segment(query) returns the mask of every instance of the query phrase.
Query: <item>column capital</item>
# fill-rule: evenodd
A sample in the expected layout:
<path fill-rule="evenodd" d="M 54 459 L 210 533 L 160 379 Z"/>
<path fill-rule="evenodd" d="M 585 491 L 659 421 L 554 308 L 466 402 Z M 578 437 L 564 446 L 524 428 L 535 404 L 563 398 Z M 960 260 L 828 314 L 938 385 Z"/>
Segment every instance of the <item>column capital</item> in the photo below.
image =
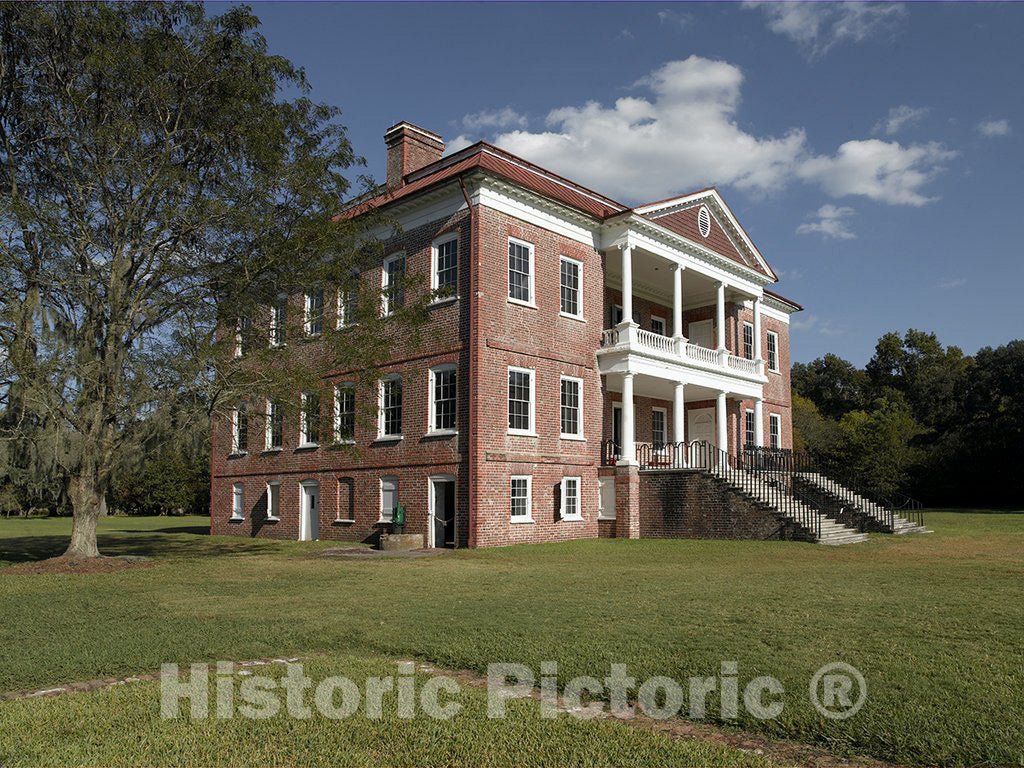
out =
<path fill-rule="evenodd" d="M 621 251 L 629 250 L 633 247 L 627 240 L 626 242 L 620 243 L 614 246 L 616 248 Z"/>
<path fill-rule="evenodd" d="M 678 272 L 680 273 L 686 270 L 686 265 L 672 261 L 671 266 L 673 272 Z"/>

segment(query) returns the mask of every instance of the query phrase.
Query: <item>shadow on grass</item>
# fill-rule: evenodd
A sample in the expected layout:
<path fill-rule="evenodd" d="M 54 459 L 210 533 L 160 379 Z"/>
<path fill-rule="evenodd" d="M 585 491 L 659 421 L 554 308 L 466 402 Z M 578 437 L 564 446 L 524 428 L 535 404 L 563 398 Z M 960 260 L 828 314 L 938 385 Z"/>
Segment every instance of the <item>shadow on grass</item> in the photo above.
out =
<path fill-rule="evenodd" d="M 186 526 L 117 536 L 99 535 L 96 539 L 101 554 L 110 556 L 129 555 L 164 558 L 202 556 L 207 557 L 230 555 L 252 555 L 278 549 L 275 543 L 258 542 L 248 539 L 229 541 L 209 538 L 204 528 Z M 0 562 L 14 563 L 31 562 L 59 556 L 66 550 L 69 538 L 65 535 L 23 537 L 0 539 Z M 168 536 L 167 533 L 201 533 L 201 536 Z"/>

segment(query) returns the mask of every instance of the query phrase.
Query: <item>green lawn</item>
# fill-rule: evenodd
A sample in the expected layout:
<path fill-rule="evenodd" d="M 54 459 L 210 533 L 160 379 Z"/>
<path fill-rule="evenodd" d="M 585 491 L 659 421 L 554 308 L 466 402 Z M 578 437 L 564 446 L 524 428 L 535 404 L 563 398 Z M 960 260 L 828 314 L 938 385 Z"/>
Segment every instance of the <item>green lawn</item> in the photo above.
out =
<path fill-rule="evenodd" d="M 581 674 L 606 677 L 612 663 L 624 663 L 639 680 L 658 674 L 679 680 L 716 674 L 722 661 L 738 661 L 740 686 L 757 675 L 774 675 L 786 686 L 782 717 L 768 722 L 742 715 L 734 725 L 765 734 L 823 745 L 840 754 L 862 754 L 909 764 L 1019 764 L 1024 756 L 1024 515 L 929 513 L 926 519 L 935 534 L 899 538 L 879 536 L 853 547 L 831 548 L 797 543 L 603 540 L 453 553 L 434 558 L 372 561 L 309 557 L 312 550 L 326 546 L 206 536 L 203 518 L 107 519 L 100 524 L 103 552 L 153 555 L 157 566 L 117 574 L 59 575 L 0 574 L 0 691 L 156 669 L 163 663 L 325 652 L 324 669 L 378 668 L 390 659 L 412 656 L 446 666 L 484 671 L 490 661 L 520 661 L 539 673 L 541 661 L 557 660 L 560 682 Z M 307 764 L 333 756 L 333 762 L 606 763 L 710 764 L 748 760 L 742 753 L 708 748 L 612 724 L 541 721 L 531 714 L 498 725 L 479 716 L 480 694 L 470 693 L 455 737 L 430 720 L 379 733 L 380 724 L 288 721 L 206 721 L 187 731 L 181 721 L 159 721 L 155 684 L 140 684 L 111 691 L 0 705 L 0 764 L 145 762 L 155 764 L 226 762 Z M 808 703 L 807 685 L 815 669 L 836 659 L 855 665 L 868 681 L 869 701 L 847 721 L 824 720 Z M 69 520 L 0 521 L 0 564 L 60 554 Z M 453 752 L 433 752 L 449 737 Z M 144 752 L 130 750 L 152 734 Z"/>

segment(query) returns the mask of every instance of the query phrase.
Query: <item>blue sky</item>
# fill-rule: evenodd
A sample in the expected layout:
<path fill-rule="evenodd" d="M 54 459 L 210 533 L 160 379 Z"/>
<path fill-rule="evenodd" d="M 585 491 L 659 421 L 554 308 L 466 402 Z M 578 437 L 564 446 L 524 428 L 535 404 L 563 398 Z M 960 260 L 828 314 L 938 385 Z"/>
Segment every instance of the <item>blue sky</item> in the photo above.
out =
<path fill-rule="evenodd" d="M 807 307 L 794 317 L 793 360 L 806 361 L 830 351 L 863 365 L 881 333 L 913 327 L 930 330 L 968 352 L 1021 337 L 1024 324 L 1024 193 L 1024 4 L 589 4 L 401 4 L 256 3 L 271 50 L 306 68 L 315 99 L 341 106 L 352 142 L 376 179 L 383 177 L 383 130 L 402 119 L 442 134 L 452 147 L 485 138 L 619 200 L 633 205 L 716 183 L 780 278 L 778 290 Z"/>

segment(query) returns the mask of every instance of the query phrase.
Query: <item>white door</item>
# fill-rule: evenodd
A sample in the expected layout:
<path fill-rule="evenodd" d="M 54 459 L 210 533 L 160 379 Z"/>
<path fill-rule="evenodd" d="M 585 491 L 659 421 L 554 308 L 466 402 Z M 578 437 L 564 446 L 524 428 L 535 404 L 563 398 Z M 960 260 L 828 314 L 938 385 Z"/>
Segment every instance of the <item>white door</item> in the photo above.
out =
<path fill-rule="evenodd" d="M 299 540 L 304 541 L 318 540 L 319 532 L 319 517 L 320 511 L 319 486 L 318 482 L 305 482 L 301 484 Z"/>
<path fill-rule="evenodd" d="M 688 338 L 689 342 L 706 348 L 714 348 L 713 329 L 713 321 L 709 319 L 695 322 L 690 322 L 688 326 L 689 336 Z"/>
<path fill-rule="evenodd" d="M 715 409 L 710 407 L 705 409 L 696 409 L 688 411 L 688 441 L 690 445 L 690 466 L 711 466 L 716 452 L 705 447 L 700 443 L 706 443 L 717 447 L 717 431 L 715 427 Z"/>
<path fill-rule="evenodd" d="M 613 519 L 616 517 L 615 502 L 615 481 L 614 477 L 603 477 L 599 479 L 599 500 L 600 504 L 599 515 L 600 519 Z"/>

